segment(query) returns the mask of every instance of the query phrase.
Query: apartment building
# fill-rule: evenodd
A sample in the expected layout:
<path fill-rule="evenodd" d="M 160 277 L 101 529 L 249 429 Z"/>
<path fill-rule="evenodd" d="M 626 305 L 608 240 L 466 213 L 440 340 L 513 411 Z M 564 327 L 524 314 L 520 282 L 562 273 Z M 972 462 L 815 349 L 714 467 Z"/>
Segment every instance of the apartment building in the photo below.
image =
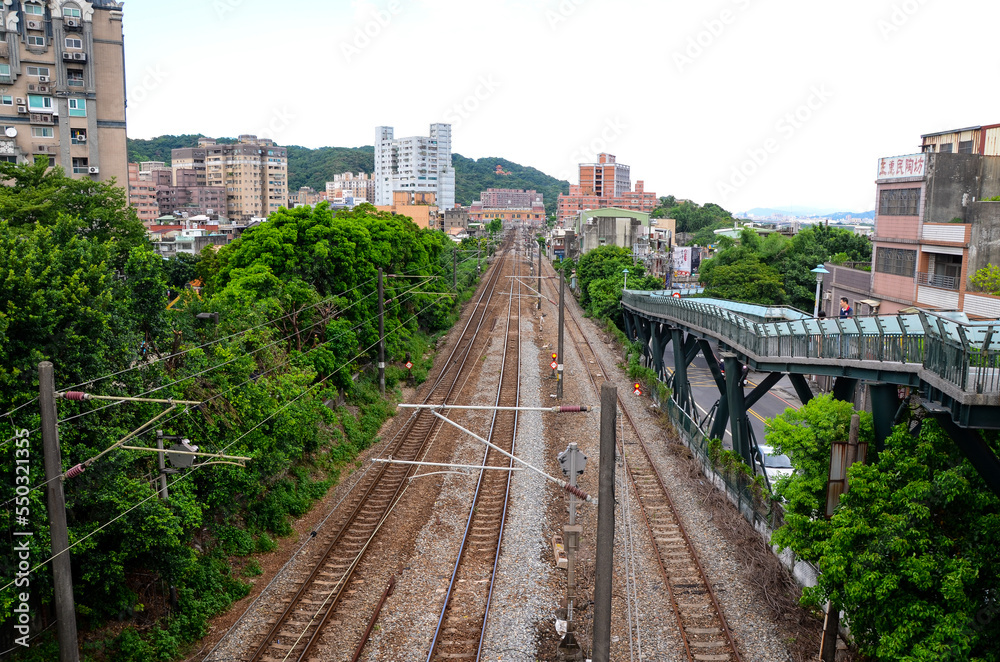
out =
<path fill-rule="evenodd" d="M 353 198 L 356 204 L 365 201 L 375 204 L 375 180 L 373 176 L 362 172 L 356 173 L 347 172 L 333 176 L 333 181 L 326 183 L 327 200 L 334 200 L 348 198 Z"/>
<path fill-rule="evenodd" d="M 288 205 L 288 173 L 286 148 L 277 146 L 271 139 L 259 139 L 253 135 L 240 135 L 236 144 L 219 144 L 211 139 L 199 139 L 199 147 L 192 150 L 190 164 L 182 161 L 176 170 L 189 169 L 194 170 L 197 179 L 200 168 L 196 160 L 200 157 L 199 150 L 204 149 L 205 185 L 209 187 L 222 187 L 226 194 L 225 215 L 228 219 L 245 221 L 254 218 L 265 218 L 279 209 Z M 186 155 L 186 150 L 173 150 L 177 155 L 171 154 L 175 162 Z"/>
<path fill-rule="evenodd" d="M 538 193 L 534 190 L 504 189 L 489 188 L 480 194 L 480 201 L 483 208 L 488 209 L 520 209 L 531 208 L 537 204 L 544 206 L 543 194 Z"/>
<path fill-rule="evenodd" d="M 402 191 L 395 191 L 392 197 L 392 205 L 376 205 L 377 210 L 410 217 L 418 227 L 425 229 L 433 229 L 438 219 L 438 209 L 433 192 L 415 191 L 410 192 Z"/>
<path fill-rule="evenodd" d="M 468 211 L 469 222 L 485 223 L 497 219 L 506 222 L 521 222 L 533 225 L 542 225 L 546 218 L 544 203 L 541 194 L 537 194 L 532 198 L 522 197 L 523 204 L 517 205 L 512 197 L 501 201 L 499 206 L 487 206 L 482 200 L 474 201 Z M 480 196 L 492 200 L 485 192 Z M 494 197 L 493 203 L 498 202 Z"/>
<path fill-rule="evenodd" d="M 1000 156 L 1000 124 L 978 126 L 921 135 L 921 151 L 925 153 L 944 153 L 977 154 L 985 156 Z"/>
<path fill-rule="evenodd" d="M 383 126 L 376 127 L 375 145 L 374 200 L 375 205 L 388 205 L 393 203 L 393 193 L 398 192 L 433 192 L 439 207 L 445 209 L 453 207 L 455 203 L 455 172 L 452 166 L 451 145 L 451 124 L 438 123 L 430 125 L 429 136 L 418 136 L 395 139 L 393 127 Z"/>
<path fill-rule="evenodd" d="M 218 219 L 226 216 L 226 206 L 227 196 L 225 188 L 218 186 L 206 186 L 199 183 L 199 172 L 193 168 L 172 170 L 158 170 L 152 174 L 156 185 L 157 201 L 161 214 L 168 214 L 181 218 L 188 218 L 202 216 Z"/>
<path fill-rule="evenodd" d="M 111 0 L 28 0 L 13 2 L 0 3 L 0 18 L 4 30 L 0 45 L 0 160 L 28 164 L 38 157 L 46 158 L 51 166 L 61 166 L 70 177 L 105 181 L 116 180 L 120 186 L 127 186 L 129 173 L 127 164 L 122 3 Z"/>
<path fill-rule="evenodd" d="M 129 203 L 136 211 L 139 218 L 147 227 L 154 222 L 160 215 L 156 192 L 156 184 L 153 180 L 152 171 L 148 169 L 142 170 L 142 164 L 136 163 L 128 163 L 128 181 Z"/>
<path fill-rule="evenodd" d="M 614 155 L 603 153 L 598 156 L 598 163 L 585 163 L 579 165 L 579 184 L 570 186 L 569 194 L 560 194 L 557 206 L 557 218 L 559 223 L 565 225 L 571 222 L 583 211 L 609 207 L 650 214 L 658 203 L 654 192 L 646 192 L 642 179 L 636 182 L 635 191 L 632 190 L 629 166 L 617 163 Z"/>
<path fill-rule="evenodd" d="M 214 139 L 202 137 L 198 139 L 198 146 L 193 148 L 187 148 L 173 149 L 171 154 L 172 170 L 176 179 L 177 170 L 193 170 L 196 176 L 196 185 L 205 186 L 207 182 L 206 172 L 206 156 L 208 147 L 215 144 Z"/>
<path fill-rule="evenodd" d="M 953 138 L 963 138 L 960 153 L 940 148 L 948 142 L 927 139 L 947 135 L 937 134 L 924 137 L 927 150 L 918 154 L 879 159 L 876 183 L 877 205 L 871 278 L 872 305 L 882 313 L 892 313 L 912 306 L 961 311 L 973 316 L 1000 318 L 1000 298 L 969 291 L 969 277 L 979 268 L 1000 257 L 1000 203 L 987 200 L 1000 194 L 1000 157 L 976 153 L 987 146 L 964 130 L 951 133 Z"/>

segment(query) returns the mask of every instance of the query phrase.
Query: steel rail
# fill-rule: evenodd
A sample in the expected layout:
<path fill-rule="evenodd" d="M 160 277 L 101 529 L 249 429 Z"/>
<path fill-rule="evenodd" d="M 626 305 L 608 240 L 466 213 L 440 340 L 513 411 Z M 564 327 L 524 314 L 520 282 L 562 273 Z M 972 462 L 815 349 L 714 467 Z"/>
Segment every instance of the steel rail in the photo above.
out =
<path fill-rule="evenodd" d="M 742 662 L 739 651 L 718 600 L 704 570 L 697 553 L 689 538 L 661 474 L 654 463 L 646 442 L 626 405 L 624 398 L 618 394 L 618 405 L 633 430 L 664 498 L 693 561 L 697 573 L 707 590 L 711 605 L 719 619 L 723 634 L 736 662 Z M 673 588 L 670 584 L 670 574 L 664 564 L 662 556 L 658 551 L 656 559 L 671 600 L 671 605 L 678 623 L 678 627 L 688 660 L 694 662 L 696 658 L 684 626 L 684 618 L 681 613 Z M 575 340 L 574 345 L 586 344 L 594 359 L 595 364 L 601 371 L 602 381 L 610 381 L 607 371 L 571 306 L 567 306 L 568 317 L 572 320 L 583 340 Z M 640 506 L 641 513 L 654 548 L 658 550 L 655 541 L 655 535 L 640 494 L 640 490 L 631 463 L 627 463 L 627 471 Z M 599 385 L 589 363 L 584 363 L 593 386 L 599 390 Z M 623 456 L 626 449 L 620 445 Z"/>
<path fill-rule="evenodd" d="M 309 575 L 302 583 L 298 590 L 251 656 L 250 662 L 259 662 L 311 586 L 332 553 L 356 519 L 366 503 L 392 470 L 393 465 L 386 464 L 381 466 L 369 481 L 360 498 L 322 553 Z M 481 294 L 456 344 L 424 399 L 425 404 L 433 397 L 440 397 L 436 390 L 444 383 L 447 375 L 455 375 L 441 401 L 448 401 L 459 381 L 459 376 L 466 365 L 475 341 L 481 330 L 495 292 L 501 269 L 497 268 L 491 273 Z M 418 423 L 430 423 L 413 456 L 417 457 L 441 425 L 431 417 L 424 417 L 418 412 L 405 423 L 405 428 L 390 453 L 395 455 L 410 441 L 409 437 L 417 429 Z M 351 577 L 345 576 L 340 583 L 340 588 L 328 605 L 303 650 L 296 659 L 300 661 L 306 657 L 315 645 L 326 622 L 338 603 L 343 590 Z M 388 500 L 389 508 L 395 503 L 400 491 L 405 487 L 410 471 L 409 467 L 399 475 L 393 497 Z M 467 334 L 478 317 L 478 322 L 468 342 L 464 342 Z M 358 558 L 348 571 L 352 574 L 357 565 Z M 306 627 L 311 627 L 315 616 Z M 460 360 L 455 360 L 458 353 Z"/>
<path fill-rule="evenodd" d="M 485 471 L 481 471 L 470 509 L 460 548 L 449 582 L 426 660 L 431 662 L 439 647 L 443 627 L 452 602 L 460 569 L 467 553 L 477 510 L 483 494 L 484 482 L 487 476 Z M 488 593 L 483 616 L 479 624 L 480 634 L 476 649 L 476 660 L 480 660 L 483 640 L 489 615 L 490 607 L 509 501 L 511 474 L 510 472 L 504 485 L 503 504 L 501 510 L 499 532 L 488 583 Z M 488 439 L 492 441 L 496 430 L 500 413 L 500 406 L 504 393 L 504 382 L 503 375 L 507 374 L 508 353 L 511 348 L 512 312 L 514 305 L 514 295 L 508 300 L 507 326 L 505 333 L 505 344 L 501 364 L 496 397 L 496 407 L 493 412 Z M 515 450 L 518 415 L 517 406 L 520 402 L 520 328 L 514 327 L 513 339 L 515 354 L 515 406 L 513 410 L 513 422 L 510 447 L 512 454 Z M 486 447 L 483 457 L 483 465 L 489 465 L 488 458 L 493 449 Z M 513 460 L 508 458 L 508 466 L 513 468 Z M 520 318 L 520 304 L 518 304 L 518 326 Z M 512 282 L 511 295 L 515 288 Z M 504 408 L 507 412 L 513 408 Z"/>

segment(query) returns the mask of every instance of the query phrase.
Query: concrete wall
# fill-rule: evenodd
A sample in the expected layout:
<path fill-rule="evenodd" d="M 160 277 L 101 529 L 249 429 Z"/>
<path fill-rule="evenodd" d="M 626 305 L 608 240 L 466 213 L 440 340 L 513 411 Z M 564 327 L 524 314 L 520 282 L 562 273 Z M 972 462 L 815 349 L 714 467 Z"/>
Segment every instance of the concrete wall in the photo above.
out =
<path fill-rule="evenodd" d="M 988 264 L 1000 265 L 1000 202 L 977 202 L 970 205 L 968 212 L 968 219 L 972 226 L 971 244 L 969 250 L 969 275 Z"/>
<path fill-rule="evenodd" d="M 983 157 L 969 154 L 934 154 L 929 156 L 924 222 L 933 223 L 946 223 L 957 217 L 965 220 L 966 210 L 963 201 L 967 204 L 980 197 L 981 168 Z"/>

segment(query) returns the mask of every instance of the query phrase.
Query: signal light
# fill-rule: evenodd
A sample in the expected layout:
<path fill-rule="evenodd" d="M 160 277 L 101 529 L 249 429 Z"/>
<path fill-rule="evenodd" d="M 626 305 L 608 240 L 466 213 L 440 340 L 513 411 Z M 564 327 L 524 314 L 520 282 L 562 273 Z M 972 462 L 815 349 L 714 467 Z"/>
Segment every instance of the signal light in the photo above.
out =
<path fill-rule="evenodd" d="M 557 354 L 555 353 L 552 354 L 552 359 L 557 359 Z"/>

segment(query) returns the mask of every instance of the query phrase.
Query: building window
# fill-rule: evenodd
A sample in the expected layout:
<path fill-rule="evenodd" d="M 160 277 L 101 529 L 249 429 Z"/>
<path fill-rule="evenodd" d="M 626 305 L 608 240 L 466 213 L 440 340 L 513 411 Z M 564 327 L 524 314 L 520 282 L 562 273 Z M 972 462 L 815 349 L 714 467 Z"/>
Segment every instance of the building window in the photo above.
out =
<path fill-rule="evenodd" d="M 909 189 L 897 189 L 881 190 L 879 197 L 879 214 L 893 216 L 916 216 L 919 214 L 920 192 L 920 188 L 913 188 Z"/>
<path fill-rule="evenodd" d="M 65 47 L 71 49 L 83 49 L 83 44 L 81 39 L 71 37 L 67 37 L 65 40 Z"/>
<path fill-rule="evenodd" d="M 959 144 L 958 153 L 963 154 L 973 154 L 973 141 L 960 141 Z"/>
<path fill-rule="evenodd" d="M 82 70 L 67 70 L 67 82 L 69 86 L 76 87 L 84 87 L 84 76 Z"/>
<path fill-rule="evenodd" d="M 89 163 L 87 158 L 72 158 L 73 174 L 89 174 Z"/>
<path fill-rule="evenodd" d="M 38 46 L 42 47 L 46 46 L 46 38 L 43 36 L 39 36 L 29 35 L 27 38 L 27 44 L 30 46 Z"/>
<path fill-rule="evenodd" d="M 37 111 L 52 111 L 52 98 L 48 96 L 32 95 L 28 95 L 28 103 L 29 109 Z"/>
<path fill-rule="evenodd" d="M 875 268 L 876 272 L 895 275 L 904 276 L 912 278 L 915 272 L 916 258 L 916 250 L 910 250 L 878 247 L 876 251 L 876 263 Z"/>
<path fill-rule="evenodd" d="M 44 67 L 28 66 L 26 69 L 27 75 L 33 77 L 46 76 L 46 77 L 50 76 L 50 70 L 48 67 Z"/>
<path fill-rule="evenodd" d="M 940 144 L 937 150 L 941 153 L 952 153 L 953 149 L 953 143 L 948 143 L 946 144 Z"/>
<path fill-rule="evenodd" d="M 24 6 L 24 14 L 31 16 L 44 16 L 44 9 L 41 5 L 30 3 L 26 3 Z"/>
<path fill-rule="evenodd" d="M 0 156 L 0 162 L 12 163 L 16 164 L 18 159 L 14 156 Z"/>
<path fill-rule="evenodd" d="M 78 8 L 64 7 L 62 11 L 64 17 L 73 18 L 81 18 L 81 10 Z"/>
<path fill-rule="evenodd" d="M 11 73 L 11 69 L 9 64 L 0 64 L 0 83 L 6 84 L 10 84 L 12 82 Z"/>
<path fill-rule="evenodd" d="M 54 138 L 54 129 L 51 127 L 32 127 L 31 132 L 32 137 L 41 138 Z"/>
<path fill-rule="evenodd" d="M 11 106 L 13 105 L 13 96 L 3 95 L 0 98 L 0 105 Z"/>
<path fill-rule="evenodd" d="M 69 98 L 68 100 L 69 108 L 69 117 L 86 117 L 86 99 Z"/>
<path fill-rule="evenodd" d="M 87 140 L 87 133 L 85 129 L 71 129 L 71 140 L 72 144 L 77 145 L 82 144 L 86 144 Z"/>

